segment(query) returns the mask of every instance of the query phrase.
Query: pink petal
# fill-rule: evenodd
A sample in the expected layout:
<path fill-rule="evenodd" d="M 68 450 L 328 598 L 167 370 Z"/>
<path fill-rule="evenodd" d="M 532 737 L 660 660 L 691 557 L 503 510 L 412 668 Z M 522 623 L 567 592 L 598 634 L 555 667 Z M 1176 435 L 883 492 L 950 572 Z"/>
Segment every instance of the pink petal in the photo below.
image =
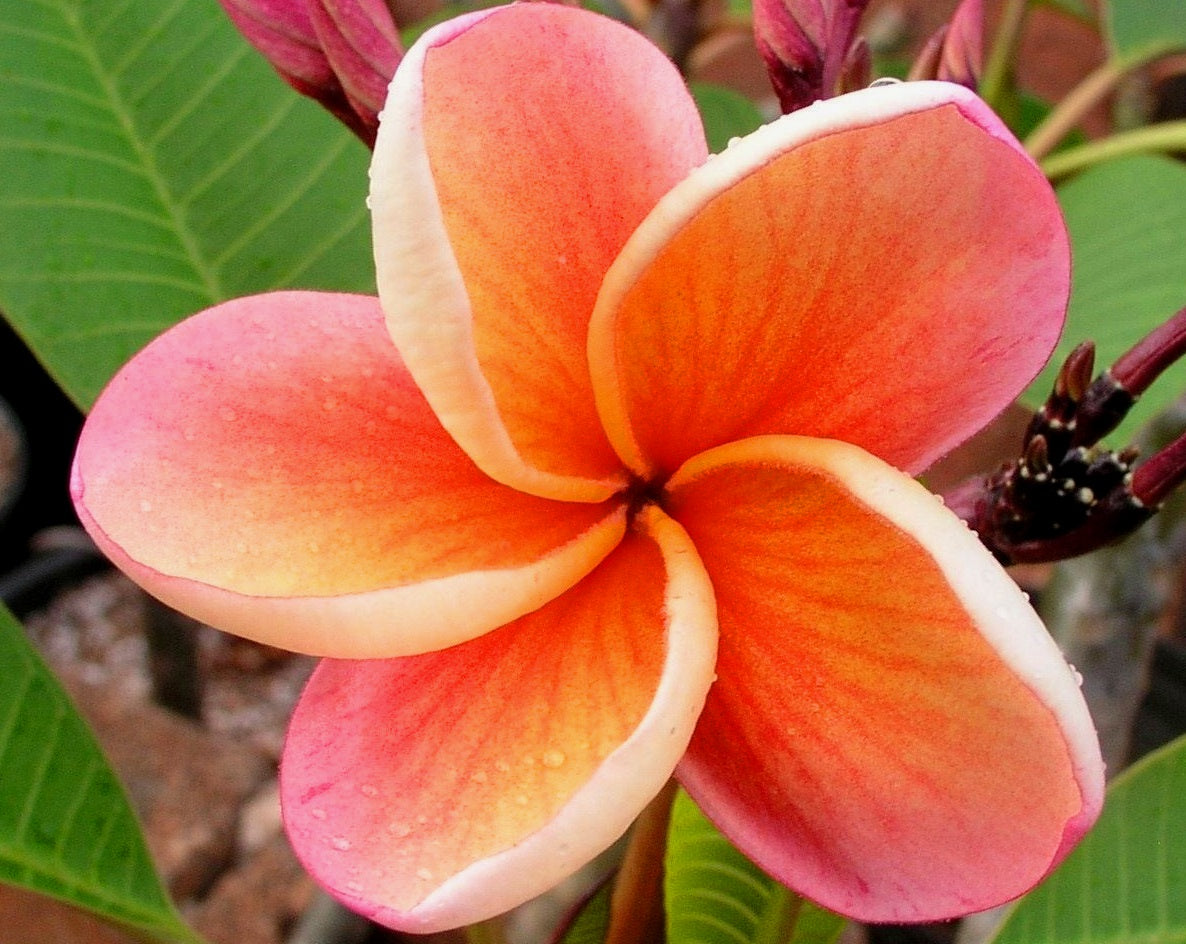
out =
<path fill-rule="evenodd" d="M 669 473 L 699 451 L 747 436 L 771 433 L 821 436 L 855 443 L 900 468 L 917 473 L 986 423 L 1020 392 L 1047 359 L 1061 328 L 1069 291 L 1069 249 L 1057 203 L 1044 177 L 985 105 L 958 85 L 919 82 L 876 88 L 821 102 L 774 122 L 710 160 L 664 198 L 623 249 L 606 278 L 590 330 L 589 354 L 600 413 L 616 450 L 637 471 Z"/>
<path fill-rule="evenodd" d="M 394 928 L 425 933 L 475 922 L 508 909 L 552 887 L 612 843 L 667 780 L 685 748 L 713 677 L 716 631 L 712 591 L 685 533 L 657 509 L 650 509 L 622 545 L 581 583 L 546 607 L 486 636 L 439 653 L 396 660 L 365 662 L 324 661 L 314 674 L 293 717 L 282 764 L 282 803 L 290 840 L 310 872 L 346 905 Z"/>
<path fill-rule="evenodd" d="M 293 650 L 352 657 L 400 655 L 448 646 L 504 624 L 570 588 L 616 545 L 625 528 L 620 506 L 563 504 L 535 498 L 499 485 L 480 472 L 444 432 L 398 359 L 373 297 L 280 292 L 229 302 L 187 320 L 156 340 L 125 367 L 100 398 L 86 423 L 76 455 L 72 488 L 80 518 L 105 552 L 145 588 L 182 611 L 228 631 Z"/>
<path fill-rule="evenodd" d="M 698 115 L 679 74 L 652 43 L 619 23 L 573 7 L 544 3 L 512 5 L 460 17 L 431 30 L 408 52 L 390 89 L 372 168 L 371 200 L 379 291 L 395 339 L 410 370 L 447 429 L 481 468 L 499 480 L 532 493 L 573 500 L 600 500 L 623 485 L 622 468 L 600 428 L 591 391 L 585 347 L 588 322 L 603 275 L 631 232 L 664 192 L 706 158 L 706 146 Z"/>
<path fill-rule="evenodd" d="M 718 676 L 679 777 L 710 818 L 769 874 L 830 909 L 867 922 L 944 920 L 1000 904 L 1029 890 L 1057 864 L 1095 820 L 1103 798 L 1103 768 L 1093 727 L 1071 671 L 1020 591 L 968 529 L 917 483 L 855 447 L 830 441 L 792 437 L 760 437 L 722 447 L 692 459 L 670 482 L 667 506 L 693 539 L 716 589 L 721 630 Z"/>

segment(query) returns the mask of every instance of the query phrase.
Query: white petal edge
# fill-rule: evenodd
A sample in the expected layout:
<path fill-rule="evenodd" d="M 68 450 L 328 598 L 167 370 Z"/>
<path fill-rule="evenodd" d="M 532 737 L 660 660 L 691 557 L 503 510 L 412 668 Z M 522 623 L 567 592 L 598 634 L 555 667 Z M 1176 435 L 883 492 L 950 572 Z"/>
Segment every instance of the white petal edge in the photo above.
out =
<path fill-rule="evenodd" d="M 86 510 L 84 486 L 76 468 L 73 489 L 80 520 L 107 557 L 150 594 L 175 609 L 223 631 L 282 649 L 323 657 L 369 659 L 416 655 L 445 648 L 476 638 L 544 605 L 576 584 L 617 547 L 626 531 L 626 509 L 618 508 L 577 537 L 536 561 L 520 567 L 466 572 L 407 585 L 332 596 L 273 597 L 249 595 L 162 572 L 139 563 L 110 538 Z"/>
<path fill-rule="evenodd" d="M 963 86 L 936 81 L 898 83 L 861 90 L 818 102 L 780 118 L 731 143 L 725 151 L 715 154 L 663 197 L 634 232 L 609 269 L 598 296 L 590 322 L 588 349 L 596 406 L 616 452 L 633 471 L 645 478 L 654 472 L 633 436 L 620 386 L 617 357 L 614 345 L 613 319 L 623 299 L 661 250 L 713 199 L 780 156 L 796 148 L 838 132 L 877 125 L 896 118 L 949 105 L 957 107 L 966 118 L 1028 159 L 1021 145 L 983 101 Z"/>
<path fill-rule="evenodd" d="M 1093 822 L 1102 808 L 1104 793 L 1104 766 L 1095 727 L 1084 700 L 1076 674 L 1019 587 L 968 526 L 920 483 L 853 444 L 810 437 L 772 435 L 754 437 L 707 450 L 684 463 L 666 485 L 674 490 L 721 466 L 768 463 L 781 457 L 790 463 L 811 465 L 841 482 L 861 503 L 913 538 L 932 558 L 984 638 L 1010 670 L 1049 709 L 1062 730 L 1082 800 L 1081 812 L 1065 827 L 1068 834 L 1054 861 L 1058 861 L 1083 832 L 1082 824 Z"/>
<path fill-rule="evenodd" d="M 457 17 L 427 31 L 404 56 L 389 87 L 370 167 L 370 197 L 378 293 L 391 335 L 407 367 L 442 424 L 477 466 L 496 481 L 536 496 L 571 501 L 600 502 L 625 485 L 624 475 L 602 480 L 554 474 L 528 465 L 515 447 L 502 421 L 490 386 L 479 368 L 473 338 L 471 304 L 444 225 L 424 141 L 423 122 L 423 77 L 426 54 L 507 8 L 497 7 Z M 433 311 L 432 323 L 417 313 Z"/>
<path fill-rule="evenodd" d="M 601 853 L 625 833 L 636 817 L 666 784 L 687 748 L 716 673 L 717 627 L 715 598 L 709 578 L 686 531 L 654 505 L 641 510 L 635 524 L 652 537 L 662 552 L 668 576 L 664 608 L 668 616 L 666 661 L 654 701 L 634 733 L 604 761 L 590 779 L 545 826 L 511 848 L 474 864 L 447 880 L 411 911 L 377 910 L 371 902 L 351 903 L 348 893 L 335 892 L 340 899 L 378 921 L 416 933 L 428 933 L 475 923 L 502 913 L 550 889 Z"/>

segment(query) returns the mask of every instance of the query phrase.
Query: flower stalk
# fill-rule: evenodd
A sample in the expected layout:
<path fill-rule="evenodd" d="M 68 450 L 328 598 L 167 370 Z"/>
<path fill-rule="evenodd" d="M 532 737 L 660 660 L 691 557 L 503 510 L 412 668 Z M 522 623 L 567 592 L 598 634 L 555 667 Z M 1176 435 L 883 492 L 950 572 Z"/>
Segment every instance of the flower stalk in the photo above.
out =
<path fill-rule="evenodd" d="M 1160 123 L 1126 132 L 1121 132 L 1101 141 L 1088 143 L 1051 156 L 1040 162 L 1041 169 L 1052 182 L 1108 160 L 1139 153 L 1186 152 L 1186 119 Z"/>
<path fill-rule="evenodd" d="M 1040 161 L 1047 156 L 1080 121 L 1131 73 L 1172 53 L 1181 51 L 1181 47 L 1174 44 L 1159 44 L 1134 55 L 1109 59 L 1089 74 L 1059 102 L 1025 140 L 1024 145 L 1033 158 Z"/>

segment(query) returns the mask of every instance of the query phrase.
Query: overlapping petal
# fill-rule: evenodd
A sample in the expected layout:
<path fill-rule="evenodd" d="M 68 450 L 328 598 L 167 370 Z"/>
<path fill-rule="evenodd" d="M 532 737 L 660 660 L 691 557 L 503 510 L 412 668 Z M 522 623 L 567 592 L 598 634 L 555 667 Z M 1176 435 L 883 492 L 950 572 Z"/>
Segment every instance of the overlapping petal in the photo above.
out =
<path fill-rule="evenodd" d="M 598 405 L 615 448 L 634 469 L 668 473 L 703 449 L 752 435 L 778 433 L 831 437 L 854 443 L 915 474 L 978 429 L 1015 397 L 1045 362 L 1061 330 L 1069 289 L 1069 251 L 1061 217 L 1047 181 L 985 105 L 964 89 L 944 83 L 909 83 L 866 90 L 820 103 L 770 124 L 709 161 L 664 198 L 631 239 L 607 275 L 590 331 L 590 355 Z"/>
<path fill-rule="evenodd" d="M 421 932 L 454 927 L 491 916 L 543 891 L 612 843 L 667 780 L 686 746 L 714 674 L 716 619 L 711 587 L 685 532 L 656 509 L 651 509 L 618 549 L 580 584 L 540 610 L 479 639 L 436 653 L 396 660 L 321 663 L 310 682 L 292 720 L 282 767 L 282 796 L 288 833 L 301 859 L 318 879 L 346 904 L 392 927 Z"/>
<path fill-rule="evenodd" d="M 395 339 L 412 373 L 447 429 L 482 468 L 496 479 L 537 494 L 576 500 L 600 500 L 622 483 L 621 468 L 598 423 L 588 373 L 585 335 L 601 278 L 629 235 L 661 196 L 707 156 L 699 116 L 676 70 L 648 40 L 620 24 L 562 5 L 516 5 L 460 17 L 427 33 L 406 56 L 391 87 L 372 165 L 371 200 L 379 291 Z"/>
<path fill-rule="evenodd" d="M 965 527 L 917 483 L 848 444 L 793 437 L 760 437 L 722 447 L 691 460 L 670 482 L 668 508 L 690 533 L 715 587 L 721 628 L 720 673 L 679 776 L 710 817 L 770 874 L 834 910 L 866 921 L 940 920 L 994 905 L 1027 891 L 1055 865 L 1094 820 L 1102 799 L 1102 767 L 1092 725 L 1072 674 L 1018 588 Z"/>
<path fill-rule="evenodd" d="M 301 651 L 350 657 L 400 655 L 448 646 L 494 628 L 541 605 L 573 585 L 615 546 L 626 526 L 621 503 L 563 505 L 500 486 L 475 467 L 443 430 L 396 355 L 375 298 L 311 293 L 277 293 L 232 301 L 189 319 L 156 340 L 125 367 L 94 406 L 77 449 L 72 487 L 80 517 L 107 554 L 150 591 L 185 612 L 240 635 Z"/>

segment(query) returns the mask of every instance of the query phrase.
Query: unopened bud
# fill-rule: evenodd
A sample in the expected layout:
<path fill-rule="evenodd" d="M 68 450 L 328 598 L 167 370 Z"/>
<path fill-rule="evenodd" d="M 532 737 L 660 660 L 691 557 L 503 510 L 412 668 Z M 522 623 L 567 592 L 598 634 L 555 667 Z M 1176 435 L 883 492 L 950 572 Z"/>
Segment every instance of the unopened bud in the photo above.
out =
<path fill-rule="evenodd" d="M 753 0 L 754 29 L 757 46 L 766 63 L 768 72 L 784 113 L 799 109 L 817 100 L 832 97 L 842 90 L 847 71 L 855 67 L 859 71 L 859 55 L 849 58 L 859 20 L 869 0 Z"/>
<path fill-rule="evenodd" d="M 286 81 L 298 91 L 318 101 L 368 144 L 373 145 L 378 119 L 389 82 L 403 53 L 392 15 L 384 0 L 220 0 L 229 17 L 252 45 L 263 54 Z"/>

